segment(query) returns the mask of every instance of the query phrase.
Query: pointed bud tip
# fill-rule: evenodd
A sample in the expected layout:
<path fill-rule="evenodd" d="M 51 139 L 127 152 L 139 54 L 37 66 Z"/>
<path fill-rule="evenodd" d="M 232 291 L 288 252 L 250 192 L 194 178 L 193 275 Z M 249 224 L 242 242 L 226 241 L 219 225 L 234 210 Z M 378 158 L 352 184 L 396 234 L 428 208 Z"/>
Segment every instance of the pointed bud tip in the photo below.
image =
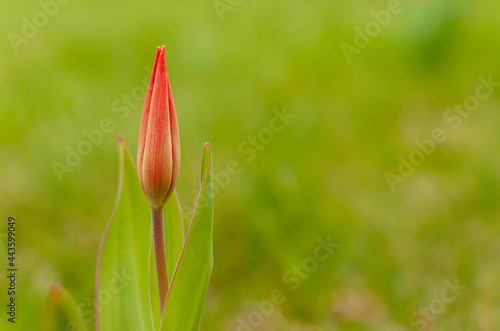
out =
<path fill-rule="evenodd" d="M 119 144 L 123 144 L 124 143 L 124 139 L 122 134 L 118 134 L 117 138 L 119 143 Z"/>

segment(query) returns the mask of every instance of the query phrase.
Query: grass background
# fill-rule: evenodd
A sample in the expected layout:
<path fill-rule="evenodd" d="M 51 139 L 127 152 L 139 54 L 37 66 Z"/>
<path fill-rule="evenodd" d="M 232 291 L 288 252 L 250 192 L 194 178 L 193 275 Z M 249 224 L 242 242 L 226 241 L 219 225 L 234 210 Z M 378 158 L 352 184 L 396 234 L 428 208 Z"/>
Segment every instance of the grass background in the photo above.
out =
<path fill-rule="evenodd" d="M 494 93 L 454 131 L 443 120 L 443 113 L 474 93 L 480 75 L 500 81 L 498 3 L 491 1 L 401 1 L 402 11 L 348 63 L 339 46 L 342 42 L 353 44 L 354 29 L 374 20 L 369 11 L 387 9 L 387 1 L 242 1 L 220 19 L 211 1 L 72 1 L 60 5 L 59 11 L 15 52 L 7 35 L 22 33 L 23 17 L 30 19 L 42 9 L 36 1 L 3 2 L 0 14 L 0 185 L 1 217 L 16 216 L 18 227 L 18 324 L 8 326 L 4 312 L 0 319 L 0 329 L 34 330 L 41 316 L 49 285 L 56 281 L 64 284 L 80 305 L 92 299 L 98 245 L 114 203 L 118 179 L 117 134 L 122 133 L 134 156 L 143 102 L 132 99 L 123 118 L 116 111 L 150 73 L 157 45 L 166 45 L 167 62 L 179 120 L 182 149 L 181 173 L 177 189 L 184 204 L 192 202 L 204 141 L 212 143 L 215 173 L 223 170 L 235 159 L 243 169 L 217 195 L 215 217 L 215 267 L 205 306 L 202 330 L 236 330 L 238 317 L 245 318 L 256 309 L 254 302 L 267 301 L 275 288 L 283 291 L 287 298 L 257 330 L 419 330 L 409 317 L 441 297 L 444 280 L 457 280 L 468 288 L 429 323 L 428 330 L 499 330 L 500 268 L 499 214 L 500 168 L 499 91 Z M 434 128 L 443 128 L 449 137 L 392 192 L 384 176 L 385 171 L 397 172 L 399 155 L 406 158 L 416 147 L 414 140 L 429 138 Z M 96 129 L 103 118 L 111 119 L 114 129 L 60 181 L 53 170 L 53 162 L 64 163 L 68 147 L 75 149 L 85 137 L 82 131 Z M 341 246 L 292 292 L 281 276 L 314 254 L 316 239 L 329 237 Z M 276 108 L 297 115 L 250 163 L 237 147 L 268 126 Z M 2 299 L 7 285 L 3 276 L 0 281 Z"/>

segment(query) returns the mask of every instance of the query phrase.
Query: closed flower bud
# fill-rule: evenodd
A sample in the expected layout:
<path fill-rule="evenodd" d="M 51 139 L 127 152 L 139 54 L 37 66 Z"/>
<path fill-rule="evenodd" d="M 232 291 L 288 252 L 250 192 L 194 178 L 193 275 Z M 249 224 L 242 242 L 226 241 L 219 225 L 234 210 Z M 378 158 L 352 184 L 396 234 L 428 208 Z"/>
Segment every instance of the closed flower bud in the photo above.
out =
<path fill-rule="evenodd" d="M 157 209 L 163 207 L 173 192 L 177 181 L 180 168 L 180 145 L 178 123 L 171 89 L 166 67 L 165 54 L 165 45 L 161 48 L 158 48 L 149 87 L 147 92 L 141 121 L 138 146 L 137 169 L 141 185 L 152 207 Z"/>

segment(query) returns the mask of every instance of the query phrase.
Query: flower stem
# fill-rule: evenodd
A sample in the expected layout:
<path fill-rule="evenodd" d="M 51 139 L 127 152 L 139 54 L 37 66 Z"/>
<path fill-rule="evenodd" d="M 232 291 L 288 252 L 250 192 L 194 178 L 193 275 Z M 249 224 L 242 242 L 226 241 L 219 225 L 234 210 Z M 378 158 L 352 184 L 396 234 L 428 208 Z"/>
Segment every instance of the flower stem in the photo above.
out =
<path fill-rule="evenodd" d="M 163 313 L 165 302 L 167 296 L 168 290 L 168 278 L 166 256 L 164 237 L 163 212 L 163 208 L 161 207 L 157 209 L 152 207 L 153 234 L 154 240 L 154 245 L 156 264 L 158 282 L 160 305 L 162 314 Z"/>

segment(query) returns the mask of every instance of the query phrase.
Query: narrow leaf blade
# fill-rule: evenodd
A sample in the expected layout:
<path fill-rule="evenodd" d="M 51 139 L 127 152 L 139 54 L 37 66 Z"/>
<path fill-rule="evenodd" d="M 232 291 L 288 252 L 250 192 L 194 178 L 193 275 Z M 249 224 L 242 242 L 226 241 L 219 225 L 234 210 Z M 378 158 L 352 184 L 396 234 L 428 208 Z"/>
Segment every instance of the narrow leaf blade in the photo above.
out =
<path fill-rule="evenodd" d="M 201 186 L 197 205 L 177 268 L 172 281 L 162 322 L 162 331 L 173 331 L 177 330 L 190 331 L 199 330 L 204 302 L 213 266 L 213 194 L 212 161 L 210 146 L 206 143 L 202 163 Z"/>
<path fill-rule="evenodd" d="M 150 271 L 149 258 L 151 243 L 151 216 L 148 204 L 143 194 L 139 181 L 134 163 L 122 139 L 120 145 L 120 155 L 121 163 L 119 195 L 113 216 L 108 225 L 107 231 L 102 243 L 98 267 L 98 284 L 96 296 L 96 305 L 98 313 L 97 330 L 107 331 L 116 330 L 153 330 L 153 326 L 150 299 Z"/>
<path fill-rule="evenodd" d="M 167 203 L 164 210 L 165 234 L 165 241 L 168 273 L 169 283 L 172 279 L 182 251 L 184 243 L 184 228 L 180 205 L 176 191 L 173 193 Z"/>

